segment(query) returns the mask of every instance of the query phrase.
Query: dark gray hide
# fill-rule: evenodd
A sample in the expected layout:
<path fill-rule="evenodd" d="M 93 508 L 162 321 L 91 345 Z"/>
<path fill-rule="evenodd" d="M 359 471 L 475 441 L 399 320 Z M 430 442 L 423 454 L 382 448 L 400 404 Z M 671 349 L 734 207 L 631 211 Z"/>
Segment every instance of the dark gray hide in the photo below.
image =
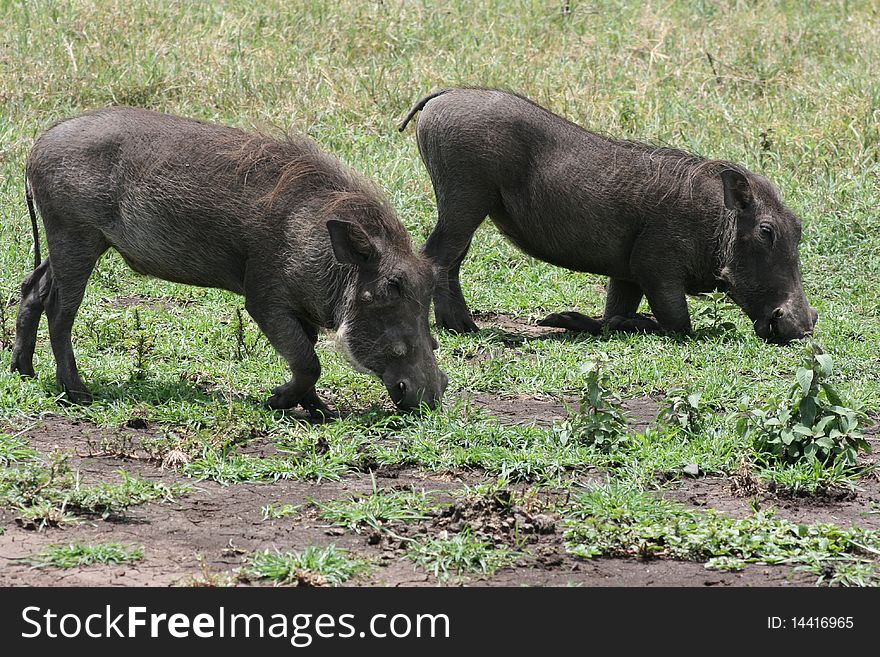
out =
<path fill-rule="evenodd" d="M 132 108 L 109 108 L 62 121 L 45 132 L 34 145 L 27 162 L 28 189 L 42 216 L 50 255 L 24 281 L 11 369 L 32 377 L 35 340 L 41 312 L 46 311 L 59 382 L 71 400 L 84 403 L 91 398 L 78 373 L 71 342 L 71 328 L 96 260 L 112 246 L 136 272 L 175 282 L 224 289 L 245 295 L 245 307 L 292 370 L 291 380 L 275 389 L 268 405 L 276 409 L 300 405 L 312 412 L 328 412 L 314 390 L 321 368 L 314 348 L 319 328 L 335 329 L 352 363 L 381 377 L 395 403 L 403 409 L 439 403 L 447 378 L 437 367 L 427 318 L 435 278 L 430 261 L 413 253 L 410 237 L 385 199 L 372 185 L 302 136 L 279 140 L 224 127 Z"/>
<path fill-rule="evenodd" d="M 573 270 L 610 276 L 604 317 L 599 321 L 577 313 L 552 314 L 541 324 L 597 333 L 604 324 L 615 329 L 690 332 L 691 326 L 685 295 L 723 289 L 748 314 L 761 338 L 783 342 L 810 334 L 818 317 L 803 293 L 798 254 L 801 226 L 797 217 L 782 203 L 769 180 L 728 162 L 707 160 L 681 151 L 612 139 L 587 131 L 519 96 L 494 90 L 452 89 L 432 93 L 415 105 L 400 130 L 420 111 L 417 128 L 418 145 L 435 190 L 439 219 L 423 250 L 440 270 L 434 300 L 437 325 L 459 332 L 477 331 L 462 294 L 458 273 L 475 231 L 487 215 L 509 240 L 532 257 Z M 645 295 L 657 321 L 635 312 Z"/>

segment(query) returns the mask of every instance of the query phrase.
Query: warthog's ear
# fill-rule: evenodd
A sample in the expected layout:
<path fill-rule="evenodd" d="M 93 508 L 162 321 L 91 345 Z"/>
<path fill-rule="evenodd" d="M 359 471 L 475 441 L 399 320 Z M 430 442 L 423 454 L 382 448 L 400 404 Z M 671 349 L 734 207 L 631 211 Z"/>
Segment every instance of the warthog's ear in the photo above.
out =
<path fill-rule="evenodd" d="M 739 211 L 747 210 L 752 206 L 753 198 L 749 182 L 745 176 L 738 171 L 732 169 L 722 170 L 721 177 L 723 185 L 724 203 L 726 208 L 730 210 Z"/>
<path fill-rule="evenodd" d="M 378 252 L 370 239 L 361 227 L 351 222 L 333 219 L 329 219 L 326 223 L 335 257 L 339 263 L 362 266 L 378 262 Z"/>

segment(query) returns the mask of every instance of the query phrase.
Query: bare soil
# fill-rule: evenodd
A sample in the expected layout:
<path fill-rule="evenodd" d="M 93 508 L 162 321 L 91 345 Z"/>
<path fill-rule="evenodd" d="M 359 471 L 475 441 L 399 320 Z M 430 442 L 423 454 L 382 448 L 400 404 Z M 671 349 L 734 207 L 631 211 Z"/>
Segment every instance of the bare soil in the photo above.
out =
<path fill-rule="evenodd" d="M 284 481 L 223 486 L 214 482 L 187 480 L 174 469 L 164 469 L 137 445 L 155 429 L 138 420 L 116 430 L 56 417 L 44 417 L 26 432 L 30 445 L 44 454 L 59 449 L 72 453 L 70 465 L 80 473 L 84 484 L 119 481 L 119 469 L 150 480 L 190 484 L 191 492 L 171 503 L 150 503 L 129 509 L 123 517 L 91 518 L 57 528 L 34 531 L 18 526 L 12 512 L 0 510 L 0 585 L 97 585 L 134 586 L 256 584 L 236 577 L 246 554 L 259 550 L 294 550 L 334 543 L 372 561 L 376 567 L 351 585 L 434 586 L 442 583 L 403 557 L 404 544 L 385 533 L 343 531 L 320 520 L 310 500 L 322 501 L 369 493 L 373 484 L 369 473 L 354 473 L 337 482 Z M 541 499 L 529 504 L 487 503 L 484 498 L 463 498 L 462 491 L 480 481 L 479 473 L 465 472 L 437 474 L 407 467 L 379 468 L 375 473 L 377 486 L 433 491 L 444 506 L 423 522 L 392 527 L 395 534 L 402 538 L 456 531 L 468 524 L 479 536 L 522 553 L 513 566 L 502 569 L 491 577 L 475 576 L 446 583 L 482 586 L 511 585 L 569 586 L 753 586 L 810 585 L 813 579 L 787 566 L 750 566 L 738 573 L 708 571 L 699 563 L 607 558 L 583 561 L 566 553 L 558 517 L 544 512 Z M 145 547 L 144 561 L 124 566 L 97 566 L 69 569 L 35 568 L 26 560 L 51 544 L 117 542 Z M 833 501 L 767 499 L 784 515 L 806 521 L 825 520 L 874 527 L 880 524 L 870 505 L 880 492 L 875 481 L 852 499 Z M 707 478 L 686 480 L 667 494 L 674 499 L 700 506 L 710 505 L 733 514 L 747 514 L 749 501 L 729 491 L 725 480 Z M 504 420 L 525 420 L 526 410 L 534 421 L 547 421 L 563 412 L 562 403 L 551 399 L 534 398 L 506 414 L 497 412 L 520 402 L 480 397 L 488 411 Z M 268 504 L 304 505 L 305 512 L 280 519 L 263 520 L 261 508 Z M 272 453 L 273 444 L 258 438 L 247 447 L 252 453 Z M 641 422 L 655 414 L 655 405 L 645 401 L 630 406 L 642 409 Z M 127 448 L 106 450 L 104 446 L 122 444 Z"/>
<path fill-rule="evenodd" d="M 532 425 L 546 427 L 563 420 L 571 413 L 578 409 L 579 398 L 570 396 L 562 398 L 545 395 L 495 395 L 482 393 L 470 395 L 465 397 L 474 407 L 482 410 L 502 423 L 513 425 Z M 628 419 L 628 429 L 637 432 L 641 432 L 656 419 L 659 409 L 659 402 L 650 396 L 622 401 L 622 407 Z"/>
<path fill-rule="evenodd" d="M 754 509 L 770 511 L 777 517 L 800 523 L 827 523 L 845 527 L 852 526 L 880 531 L 880 472 L 876 471 L 860 478 L 851 486 L 841 486 L 818 491 L 813 494 L 795 494 L 758 481 L 746 471 L 741 471 L 730 478 L 715 477 L 683 478 L 663 494 L 666 498 L 689 506 L 713 508 L 734 517 L 744 517 L 752 514 Z M 872 453 L 861 458 L 863 466 L 877 462 L 880 442 L 877 436 L 880 426 L 875 425 L 866 432 L 866 437 L 872 448 Z"/>
<path fill-rule="evenodd" d="M 525 338 L 544 338 L 555 335 L 561 335 L 566 333 L 565 329 L 541 326 L 537 325 L 537 319 L 517 317 L 512 315 L 493 313 L 475 313 L 474 318 L 475 322 L 482 330 L 495 331 L 508 336 L 511 340 L 521 341 Z"/>

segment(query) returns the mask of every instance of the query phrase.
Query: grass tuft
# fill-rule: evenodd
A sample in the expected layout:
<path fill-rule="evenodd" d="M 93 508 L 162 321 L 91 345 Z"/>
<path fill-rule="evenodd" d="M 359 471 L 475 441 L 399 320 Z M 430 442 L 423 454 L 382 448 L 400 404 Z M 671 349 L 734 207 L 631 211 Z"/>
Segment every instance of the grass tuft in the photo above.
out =
<path fill-rule="evenodd" d="M 88 544 L 76 543 L 66 545 L 53 545 L 31 559 L 35 567 L 52 567 L 64 569 L 96 565 L 111 565 L 132 564 L 144 559 L 144 547 L 130 547 L 117 543 Z"/>
<path fill-rule="evenodd" d="M 334 545 L 323 547 L 310 546 L 301 552 L 264 551 L 256 553 L 249 557 L 243 573 L 247 576 L 257 579 L 269 579 L 280 585 L 311 586 L 337 586 L 369 570 L 368 562 L 351 556 L 349 552 Z"/>
<path fill-rule="evenodd" d="M 470 574 L 492 575 L 499 569 L 512 564 L 519 554 L 504 547 L 494 547 L 488 542 L 473 535 L 470 527 L 466 527 L 461 531 L 451 536 L 445 531 L 438 536 L 410 542 L 407 548 L 406 556 L 440 580 L 446 580 L 454 575 L 460 577 Z"/>

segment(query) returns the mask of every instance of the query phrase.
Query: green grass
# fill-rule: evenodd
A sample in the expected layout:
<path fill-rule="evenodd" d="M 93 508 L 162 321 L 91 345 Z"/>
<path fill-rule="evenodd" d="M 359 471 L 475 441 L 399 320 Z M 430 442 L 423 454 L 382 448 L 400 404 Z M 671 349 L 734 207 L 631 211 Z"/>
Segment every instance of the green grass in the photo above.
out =
<path fill-rule="evenodd" d="M 760 511 L 745 519 L 734 519 L 713 510 L 701 511 L 693 510 L 620 485 L 609 484 L 589 489 L 578 497 L 568 511 L 566 536 L 571 552 L 580 557 L 616 556 L 706 561 L 706 568 L 739 569 L 748 563 L 797 565 L 817 575 L 825 577 L 840 570 L 842 576 L 834 579 L 834 583 L 851 583 L 858 575 L 866 583 L 880 584 L 880 568 L 876 562 L 880 551 L 880 532 L 854 528 L 843 529 L 827 523 L 797 524 Z"/>
<path fill-rule="evenodd" d="M 348 551 L 329 544 L 326 548 L 311 546 L 300 552 L 267 551 L 255 553 L 249 557 L 243 571 L 246 576 L 256 579 L 269 579 L 280 585 L 337 586 L 358 575 L 366 573 L 369 569 L 369 564 L 365 561 L 352 556 Z"/>
<path fill-rule="evenodd" d="M 189 486 L 181 484 L 170 485 L 160 482 L 149 481 L 121 470 L 116 473 L 121 481 L 117 483 L 99 482 L 93 485 L 84 485 L 78 472 L 69 467 L 69 455 L 54 452 L 46 458 L 30 455 L 20 463 L 0 469 L 0 506 L 12 509 L 18 519 L 26 525 L 41 528 L 74 520 L 78 516 L 90 516 L 99 515 L 104 518 L 121 515 L 130 507 L 151 502 L 170 501 L 188 492 Z"/>
<path fill-rule="evenodd" d="M 334 480 L 403 463 L 434 474 L 457 470 L 568 491 L 597 470 L 642 496 L 694 463 L 703 473 L 724 476 L 754 457 L 751 444 L 736 432 L 734 417 L 741 407 L 757 408 L 785 390 L 804 360 L 804 345 L 771 346 L 756 338 L 743 312 L 715 297 L 690 299 L 695 335 L 686 338 L 649 335 L 553 336 L 520 340 L 493 328 L 467 337 L 436 330 L 439 363 L 451 379 L 444 408 L 421 417 L 395 417 L 381 381 L 354 371 L 322 335 L 317 346 L 322 366 L 319 395 L 355 415 L 316 426 L 263 407 L 271 389 L 287 377 L 286 367 L 243 310 L 243 299 L 222 291 L 188 287 L 138 276 L 113 252 L 99 262 L 74 328 L 74 343 L 83 376 L 96 396 L 91 407 L 60 406 L 45 321 L 38 336 L 34 381 L 9 374 L 10 345 L 19 283 L 31 268 L 31 239 L 22 183 L 25 158 L 35 137 L 56 120 L 91 108 L 126 103 L 238 126 L 299 130 L 380 184 L 419 247 L 433 227 L 437 214 L 431 184 L 419 158 L 412 128 L 399 135 L 394 126 L 421 94 L 448 85 L 498 86 L 521 92 L 571 120 L 613 135 L 685 148 L 703 155 L 736 161 L 771 178 L 804 224 L 801 258 L 805 291 L 821 315 L 815 338 L 835 361 L 830 383 L 854 406 L 875 417 L 880 409 L 880 214 L 880 42 L 876 37 L 876 3 L 704 2 L 572 2 L 569 16 L 554 2 L 535 1 L 334 3 L 328 0 L 189 3 L 86 0 L 66 4 L 0 0 L 0 421 L 0 503 L 37 526 L 87 512 L 117 512 L 125 500 L 164 499 L 169 492 L 128 483 L 77 494 L 73 474 L 36 457 L 19 432 L 47 412 L 115 428 L 136 414 L 169 432 L 152 446 L 159 455 L 184 453 L 182 473 L 225 483 Z M 603 451 L 563 426 L 505 426 L 460 400 L 470 393 L 578 396 L 589 384 L 581 366 L 598 358 L 606 362 L 610 391 L 622 398 L 700 393 L 699 425 L 678 414 Z M 538 319 L 548 312 L 576 309 L 598 315 L 604 301 L 603 278 L 564 270 L 525 257 L 488 222 L 477 233 L 461 271 L 465 295 L 472 309 Z M 801 494 L 859 484 L 865 473 L 817 466 L 751 463 L 760 479 Z M 240 451 L 255 436 L 279 450 L 268 457 Z M 123 308 L 114 299 L 139 296 L 163 302 Z M 860 581 L 860 566 L 849 564 L 850 574 L 838 580 Z"/>
<path fill-rule="evenodd" d="M 519 554 L 504 547 L 494 547 L 488 542 L 474 535 L 469 527 L 465 527 L 462 531 L 450 536 L 444 532 L 438 536 L 410 542 L 405 556 L 443 582 L 453 576 L 462 577 L 472 574 L 492 575 L 499 569 L 512 564 Z"/>
<path fill-rule="evenodd" d="M 0 433 L 0 465 L 5 466 L 31 459 L 37 455 L 36 452 L 28 447 L 27 440 L 20 435 L 11 435 L 4 433 Z"/>
<path fill-rule="evenodd" d="M 319 517 L 335 525 L 342 526 L 352 530 L 359 530 L 365 528 L 380 530 L 390 523 L 408 523 L 427 519 L 429 510 L 435 506 L 426 492 L 385 490 L 376 488 L 374 479 L 374 490 L 369 494 L 342 500 L 332 500 L 320 503 L 314 502 L 319 510 Z"/>
<path fill-rule="evenodd" d="M 64 569 L 95 565 L 110 565 L 131 564 L 143 560 L 144 556 L 143 547 L 130 547 L 117 543 L 88 544 L 72 543 L 67 545 L 52 545 L 31 559 L 35 567 L 52 567 Z"/>

